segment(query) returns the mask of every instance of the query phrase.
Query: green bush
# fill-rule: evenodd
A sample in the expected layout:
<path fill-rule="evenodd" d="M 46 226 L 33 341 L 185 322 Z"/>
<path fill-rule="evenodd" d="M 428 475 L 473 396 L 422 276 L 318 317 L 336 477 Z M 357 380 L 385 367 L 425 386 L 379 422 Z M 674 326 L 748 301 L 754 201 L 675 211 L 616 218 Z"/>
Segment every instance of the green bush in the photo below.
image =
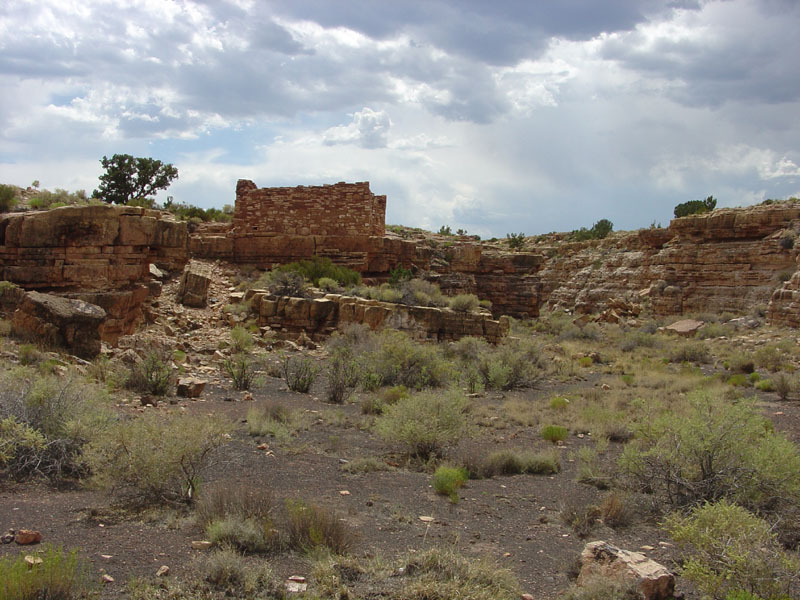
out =
<path fill-rule="evenodd" d="M 679 204 L 674 207 L 674 214 L 675 218 L 683 217 L 695 214 L 701 214 L 713 211 L 716 207 L 717 201 L 712 195 L 703 200 L 692 200 Z"/>
<path fill-rule="evenodd" d="M 442 387 L 452 380 L 455 368 L 444 358 L 437 345 L 420 343 L 411 340 L 407 334 L 396 330 L 386 329 L 378 335 L 378 349 L 365 355 L 363 363 L 362 385 L 368 388 L 400 385 L 417 390 L 430 387 Z"/>
<path fill-rule="evenodd" d="M 231 343 L 231 347 L 234 353 L 244 353 L 248 352 L 253 348 L 254 342 L 252 334 L 246 329 L 240 325 L 236 325 L 230 332 Z"/>
<path fill-rule="evenodd" d="M 271 515 L 273 502 L 271 493 L 265 489 L 245 484 L 231 484 L 226 482 L 203 487 L 197 497 L 196 512 L 198 522 L 204 527 L 208 539 L 216 544 L 229 546 L 246 553 L 263 552 L 277 548 L 279 544 L 279 536 L 274 528 Z"/>
<path fill-rule="evenodd" d="M 795 386 L 793 381 L 789 376 L 784 373 L 779 373 L 774 379 L 775 390 L 781 400 L 786 400 L 793 393 Z"/>
<path fill-rule="evenodd" d="M 733 404 L 704 392 L 697 392 L 690 396 L 687 411 L 667 412 L 641 427 L 635 440 L 626 445 L 619 462 L 620 469 L 636 489 L 654 494 L 657 499 L 673 506 L 691 505 L 701 501 L 715 501 L 724 498 L 756 510 L 774 510 L 781 506 L 800 506 L 800 452 L 794 444 L 772 430 L 771 425 L 749 401 L 742 400 Z"/>
<path fill-rule="evenodd" d="M 709 352 L 705 345 L 701 342 L 688 342 L 680 344 L 671 350 L 669 354 L 669 361 L 673 363 L 707 363 L 711 361 L 711 357 Z"/>
<path fill-rule="evenodd" d="M 385 408 L 383 414 L 376 419 L 375 426 L 377 433 L 387 441 L 402 444 L 410 454 L 424 460 L 434 455 L 440 454 L 443 449 L 454 444 L 468 433 L 470 426 L 470 421 L 468 417 L 469 401 L 458 390 L 449 390 L 445 392 L 422 392 L 400 400 L 395 404 Z"/>
<path fill-rule="evenodd" d="M 316 366 L 311 358 L 306 356 L 285 356 L 283 363 L 283 374 L 289 389 L 296 392 L 305 393 L 309 392 L 320 369 Z"/>
<path fill-rule="evenodd" d="M 775 386 L 772 380 L 766 379 L 762 379 L 755 383 L 756 389 L 766 392 L 771 392 L 775 391 Z"/>
<path fill-rule="evenodd" d="M 469 478 L 467 470 L 461 467 L 454 467 L 442 465 L 436 469 L 432 478 L 432 485 L 437 494 L 448 496 L 453 503 L 457 503 L 459 499 L 458 494 L 458 490 L 466 483 Z"/>
<path fill-rule="evenodd" d="M 239 390 L 247 390 L 257 386 L 260 382 L 258 373 L 264 364 L 259 360 L 255 359 L 252 355 L 244 353 L 238 353 L 228 357 L 224 358 L 220 366 L 223 373 L 229 377 L 232 381 L 234 389 Z"/>
<path fill-rule="evenodd" d="M 176 414 L 167 415 L 150 412 L 136 418 L 119 422 L 103 431 L 89 446 L 87 457 L 96 483 L 102 487 L 117 489 L 133 502 L 140 504 L 191 502 L 202 473 L 212 459 L 214 450 L 230 439 L 231 423 L 217 417 Z"/>
<path fill-rule="evenodd" d="M 453 297 L 449 300 L 449 308 L 454 311 L 468 313 L 475 312 L 479 306 L 479 299 L 474 294 L 460 294 Z"/>
<path fill-rule="evenodd" d="M 761 368 L 766 369 L 774 373 L 780 371 L 784 366 L 785 360 L 781 349 L 774 345 L 768 345 L 760 348 L 755 351 L 753 357 L 757 366 Z"/>
<path fill-rule="evenodd" d="M 706 503 L 693 509 L 689 516 L 678 513 L 670 515 L 665 522 L 665 527 L 684 552 L 681 574 L 692 582 L 700 592 L 712 598 L 721 599 L 742 589 L 768 600 L 796 597 L 800 590 L 800 580 L 798 573 L 800 562 L 797 557 L 783 551 L 769 524 L 740 506 L 721 500 L 715 503 Z"/>
<path fill-rule="evenodd" d="M 277 402 L 268 402 L 256 404 L 249 409 L 247 415 L 247 425 L 248 433 L 253 436 L 262 436 L 269 435 L 281 442 L 290 438 L 296 430 L 295 413 Z"/>
<path fill-rule="evenodd" d="M 146 354 L 144 358 L 135 362 L 130 367 L 125 386 L 138 392 L 160 396 L 167 394 L 175 384 L 175 374 L 170 364 L 171 357 L 166 352 L 160 351 L 151 351 Z"/>
<path fill-rule="evenodd" d="M 551 425 L 547 425 L 541 428 L 540 434 L 542 438 L 555 444 L 560 441 L 563 441 L 567 438 L 568 432 L 567 428 L 563 426 Z"/>
<path fill-rule="evenodd" d="M 16 189 L 14 186 L 2 184 L 4 185 L 0 185 L 0 213 L 11 211 L 17 204 Z"/>
<path fill-rule="evenodd" d="M 311 259 L 295 262 L 280 266 L 277 270 L 280 272 L 288 272 L 297 273 L 317 287 L 319 287 L 319 283 L 322 278 L 333 279 L 342 286 L 353 286 L 361 284 L 361 277 L 359 273 L 346 267 L 333 264 L 330 258 L 315 256 Z"/>
<path fill-rule="evenodd" d="M 558 455 L 551 453 L 520 452 L 513 450 L 499 450 L 489 454 L 481 463 L 478 475 L 482 477 L 491 477 L 497 475 L 532 474 L 554 474 L 560 472 L 560 461 Z"/>
<path fill-rule="evenodd" d="M 329 277 L 321 277 L 316 284 L 318 288 L 324 291 L 331 293 L 337 292 L 342 289 L 338 282 L 334 279 Z"/>
<path fill-rule="evenodd" d="M 7 555 L 0 558 L 0 600 L 70 600 L 88 597 L 94 588 L 91 564 L 80 557 L 77 550 L 65 551 L 60 547 L 48 546 L 33 555 L 42 563 L 32 566 L 26 562 L 24 552 L 15 556 Z"/>
<path fill-rule="evenodd" d="M 483 352 L 479 356 L 476 367 L 487 389 L 508 390 L 532 386 L 539 377 L 540 373 L 540 350 L 537 345 L 527 341 L 517 340 L 507 340 L 493 348 L 486 346 Z"/>
<path fill-rule="evenodd" d="M 327 368 L 326 393 L 327 401 L 337 404 L 344 404 L 352 394 L 359 382 L 359 366 L 357 360 L 349 349 L 340 349 L 333 352 L 330 358 Z"/>
<path fill-rule="evenodd" d="M 519 250 L 523 248 L 525 240 L 525 234 L 520 232 L 521 233 L 507 233 L 506 236 L 508 243 L 509 248 L 513 250 Z"/>
<path fill-rule="evenodd" d="M 267 275 L 266 287 L 271 294 L 278 296 L 283 296 L 304 298 L 308 296 L 308 286 L 303 275 L 294 271 L 280 270 L 274 270 Z"/>
<path fill-rule="evenodd" d="M 53 482 L 65 477 L 79 477 L 85 475 L 86 467 L 82 455 L 84 445 L 112 420 L 108 397 L 104 390 L 98 386 L 86 383 L 81 379 L 44 374 L 34 369 L 22 367 L 0 374 L 0 480 L 5 474 L 19 481 L 33 475 L 46 476 Z"/>
<path fill-rule="evenodd" d="M 352 545 L 352 536 L 346 525 L 333 513 L 324 508 L 298 500 L 287 500 L 288 526 L 288 542 L 291 548 L 302 551 L 310 552 L 318 548 L 326 548 L 337 555 L 346 553 Z"/>

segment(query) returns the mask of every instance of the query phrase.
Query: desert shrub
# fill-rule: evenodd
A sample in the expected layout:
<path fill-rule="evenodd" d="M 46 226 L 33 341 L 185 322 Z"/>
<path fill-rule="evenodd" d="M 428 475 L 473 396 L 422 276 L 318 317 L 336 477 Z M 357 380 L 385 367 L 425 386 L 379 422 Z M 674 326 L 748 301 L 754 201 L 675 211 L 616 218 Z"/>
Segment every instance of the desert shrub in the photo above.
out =
<path fill-rule="evenodd" d="M 577 480 L 582 483 L 588 484 L 600 489 L 607 489 L 611 486 L 612 476 L 607 467 L 603 462 L 596 447 L 583 446 L 577 451 L 578 467 Z"/>
<path fill-rule="evenodd" d="M 553 397 L 550 402 L 550 408 L 554 410 L 561 411 L 566 410 L 569 405 L 569 399 L 564 397 Z"/>
<path fill-rule="evenodd" d="M 723 599 L 730 593 L 742 590 L 765 599 L 779 599 L 795 597 L 800 590 L 800 579 L 798 573 L 800 562 L 796 557 L 783 551 L 769 524 L 740 506 L 721 500 L 715 503 L 707 503 L 696 507 L 687 515 L 675 513 L 666 518 L 665 527 L 680 546 L 684 554 L 681 574 L 693 582 L 700 592 L 712 598 Z"/>
<path fill-rule="evenodd" d="M 748 387 L 751 383 L 748 377 L 743 373 L 735 373 L 728 378 L 727 383 L 735 387 Z"/>
<path fill-rule="evenodd" d="M 510 570 L 484 560 L 460 555 L 452 548 L 434 548 L 410 555 L 403 568 L 402 586 L 403 590 L 402 597 L 410 599 L 439 599 L 468 598 L 472 600 L 515 600 L 520 597 L 520 590 L 516 579 Z"/>
<path fill-rule="evenodd" d="M 766 379 L 761 379 L 755 383 L 756 389 L 766 392 L 775 392 L 775 385 L 772 380 Z"/>
<path fill-rule="evenodd" d="M 506 236 L 508 243 L 509 248 L 513 250 L 519 250 L 523 248 L 525 240 L 525 237 L 524 233 L 507 233 Z"/>
<path fill-rule="evenodd" d="M 340 554 L 346 553 L 352 545 L 352 534 L 345 524 L 340 520 L 336 514 L 324 508 L 298 500 L 287 500 L 288 527 L 288 543 L 292 549 L 309 552 L 317 548 L 326 548 L 335 553 Z"/>
<path fill-rule="evenodd" d="M 437 346 L 412 341 L 407 334 L 396 330 L 386 329 L 379 334 L 378 339 L 379 347 L 365 356 L 363 364 L 362 383 L 366 388 L 401 385 L 413 389 L 444 386 L 453 378 L 454 370 L 452 365 L 445 359 Z"/>
<path fill-rule="evenodd" d="M 20 480 L 33 475 L 45 476 L 54 481 L 64 477 L 79 477 L 87 473 L 82 453 L 86 443 L 113 419 L 107 395 L 100 387 L 69 376 L 65 378 L 41 373 L 33 369 L 22 367 L 0 374 L 0 479 L 4 475 Z"/>
<path fill-rule="evenodd" d="M 360 323 L 345 323 L 339 330 L 335 331 L 328 341 L 327 348 L 332 352 L 340 348 L 346 348 L 351 351 L 354 355 L 359 355 L 365 352 L 373 351 L 378 346 L 377 337 L 367 325 Z"/>
<path fill-rule="evenodd" d="M 546 425 L 539 431 L 542 438 L 555 444 L 560 441 L 564 441 L 566 439 L 568 432 L 567 428 L 563 426 L 551 425 Z"/>
<path fill-rule="evenodd" d="M 378 434 L 389 442 L 402 444 L 409 453 L 424 460 L 431 456 L 440 454 L 443 449 L 454 444 L 468 432 L 470 423 L 467 413 L 470 403 L 458 390 L 449 390 L 445 392 L 421 392 L 400 400 L 396 404 L 386 407 L 383 414 L 376 419 L 375 427 Z"/>
<path fill-rule="evenodd" d="M 681 506 L 702 501 L 714 501 L 725 498 L 751 508 L 763 510 L 774 509 L 782 502 L 792 506 L 800 504 L 800 451 L 790 441 L 776 433 L 751 402 L 743 400 L 733 404 L 704 392 L 697 392 L 690 397 L 686 413 L 667 412 L 641 428 L 636 439 L 626 446 L 620 459 L 619 466 L 632 485 L 639 490 L 654 494 L 656 498 L 673 506 Z"/>
<path fill-rule="evenodd" d="M 130 367 L 125 383 L 126 387 L 139 392 L 159 396 L 167 394 L 175 384 L 175 374 L 170 364 L 171 357 L 165 352 L 159 351 L 151 351 L 146 354 L 144 358 L 133 363 Z"/>
<path fill-rule="evenodd" d="M 296 392 L 304 393 L 308 393 L 316 378 L 319 372 L 319 368 L 314 363 L 312 358 L 305 356 L 286 356 L 283 361 L 283 375 L 289 389 Z"/>
<path fill-rule="evenodd" d="M 460 294 L 451 298 L 449 302 L 449 308 L 454 311 L 467 313 L 470 312 L 475 312 L 479 306 L 479 299 L 474 294 Z"/>
<path fill-rule="evenodd" d="M 214 450 L 228 441 L 232 425 L 221 418 L 178 414 L 165 415 L 150 412 L 136 418 L 119 422 L 107 428 L 90 444 L 87 455 L 96 483 L 101 486 L 118 490 L 134 503 L 147 504 L 191 501 L 200 482 L 201 475 L 212 459 Z"/>
<path fill-rule="evenodd" d="M 223 373 L 232 380 L 233 387 L 237 390 L 247 390 L 257 386 L 261 383 L 258 374 L 264 364 L 261 361 L 246 353 L 238 353 L 221 360 L 220 368 Z"/>
<path fill-rule="evenodd" d="M 248 411 L 246 420 L 248 433 L 253 436 L 263 436 L 268 435 L 280 441 L 285 441 L 293 435 L 297 427 L 296 420 L 293 412 L 279 403 L 267 401 L 252 406 Z"/>
<path fill-rule="evenodd" d="M 615 490 L 606 494 L 598 507 L 600 512 L 600 516 L 604 524 L 610 527 L 615 528 L 623 527 L 628 525 L 632 522 L 634 515 L 634 511 L 628 498 Z"/>
<path fill-rule="evenodd" d="M 479 475 L 483 477 L 491 477 L 497 475 L 532 474 L 554 474 L 560 472 L 560 459 L 555 453 L 544 453 L 522 452 L 514 450 L 500 450 L 491 453 L 481 461 Z"/>
<path fill-rule="evenodd" d="M 316 284 L 318 288 L 324 291 L 332 293 L 338 291 L 342 289 L 338 282 L 336 280 L 329 277 L 321 277 Z"/>
<path fill-rule="evenodd" d="M 308 286 L 303 275 L 297 272 L 282 270 L 271 271 L 265 283 L 266 287 L 271 294 L 278 296 L 283 296 L 305 298 L 308 294 Z"/>
<path fill-rule="evenodd" d="M 574 584 L 569 588 L 560 596 L 560 600 L 639 600 L 643 597 L 640 592 L 636 581 L 625 580 L 621 582 L 615 579 L 611 579 L 602 576 L 598 576 L 593 578 L 589 578 L 581 582 L 581 585 Z"/>
<path fill-rule="evenodd" d="M 264 598 L 285 598 L 285 590 L 281 581 L 276 578 L 268 564 L 261 562 L 254 564 L 245 562 L 240 554 L 231 549 L 221 549 L 203 558 L 199 561 L 199 571 L 203 576 L 203 581 L 193 584 L 184 596 L 168 594 L 165 598 L 172 600 L 190 600 L 208 598 L 211 591 L 222 593 L 223 597 L 247 600 L 256 600 Z M 145 589 L 145 593 L 139 596 L 132 594 L 132 600 L 149 600 L 153 598 L 162 598 Z M 169 586 L 175 582 L 161 582 L 158 588 L 170 590 Z"/>
<path fill-rule="evenodd" d="M 330 258 L 315 256 L 311 259 L 303 260 L 280 266 L 276 271 L 281 272 L 295 273 L 300 275 L 314 285 L 320 287 L 320 280 L 324 278 L 333 280 L 342 286 L 352 286 L 361 284 L 361 275 L 357 272 L 346 267 L 333 264 Z"/>
<path fill-rule="evenodd" d="M 229 546 L 246 553 L 263 552 L 277 548 L 279 544 L 279 536 L 273 526 L 271 515 L 273 503 L 271 494 L 268 490 L 245 484 L 231 485 L 227 483 L 203 487 L 197 497 L 196 515 L 199 523 L 204 527 L 208 539 L 217 544 Z"/>
<path fill-rule="evenodd" d="M 700 342 L 685 342 L 678 345 L 671 350 L 669 354 L 669 361 L 675 363 L 681 363 L 685 362 L 692 363 L 708 363 L 711 359 L 710 353 L 704 344 Z"/>
<path fill-rule="evenodd" d="M 432 485 L 437 494 L 448 496 L 453 503 L 457 503 L 459 499 L 458 494 L 458 490 L 469 480 L 469 475 L 466 469 L 459 467 L 455 467 L 443 465 L 436 469 L 432 478 Z"/>
<path fill-rule="evenodd" d="M 774 373 L 780 371 L 784 366 L 784 358 L 780 348 L 774 345 L 767 345 L 756 350 L 753 356 L 756 365 L 761 368 L 766 369 Z"/>
<path fill-rule="evenodd" d="M 10 211 L 17 205 L 16 190 L 14 186 L 2 184 L 4 185 L 0 185 L 0 213 Z"/>
<path fill-rule="evenodd" d="M 42 353 L 32 344 L 23 344 L 19 346 L 18 353 L 18 358 L 21 365 L 28 366 L 36 364 L 42 360 Z"/>
<path fill-rule="evenodd" d="M 340 468 L 343 472 L 350 474 L 362 474 L 374 472 L 389 471 L 393 470 L 395 468 L 383 461 L 383 460 L 373 457 L 366 457 L 355 459 L 341 465 Z"/>
<path fill-rule="evenodd" d="M 230 331 L 231 347 L 234 353 L 244 353 L 248 352 L 253 348 L 254 342 L 252 334 L 246 329 L 240 325 L 237 325 Z"/>
<path fill-rule="evenodd" d="M 581 505 L 574 502 L 569 502 L 561 509 L 560 516 L 563 523 L 571 528 L 579 537 L 584 538 L 589 535 L 598 521 L 601 515 L 600 509 L 596 506 L 591 504 Z"/>
<path fill-rule="evenodd" d="M 343 404 L 352 394 L 359 382 L 359 366 L 356 359 L 348 348 L 332 352 L 327 368 L 326 397 L 328 401 L 337 404 Z"/>
<path fill-rule="evenodd" d="M 779 373 L 774 379 L 774 384 L 775 390 L 781 400 L 786 400 L 794 392 L 794 383 L 790 377 L 784 373 Z"/>
<path fill-rule="evenodd" d="M 624 336 L 620 347 L 623 352 L 631 352 L 637 348 L 643 347 L 648 348 L 652 348 L 657 347 L 660 343 L 660 339 L 651 333 L 639 330 L 627 332 Z"/>
<path fill-rule="evenodd" d="M 787 234 L 780 239 L 778 243 L 781 249 L 785 250 L 789 250 L 794 248 L 795 242 L 795 237 L 791 234 Z"/>
<path fill-rule="evenodd" d="M 73 193 L 61 188 L 56 188 L 54 191 L 42 190 L 29 200 L 30 207 L 37 210 L 42 209 L 56 208 L 62 206 L 84 203 L 88 200 L 85 190 L 79 190 Z"/>
<path fill-rule="evenodd" d="M 484 384 L 487 389 L 508 390 L 531 386 L 538 378 L 540 374 L 540 351 L 537 345 L 527 341 L 517 340 L 508 340 L 494 348 L 484 350 L 479 357 L 476 367 L 482 378 Z"/>
<path fill-rule="evenodd" d="M 399 302 L 407 305 L 426 306 L 443 307 L 448 305 L 448 299 L 442 293 L 437 284 L 420 279 L 416 278 L 402 281 L 397 284 L 397 289 L 400 293 L 400 297 Z"/>
<path fill-rule="evenodd" d="M 59 547 L 48 546 L 33 555 L 42 562 L 32 566 L 25 561 L 25 552 L 15 556 L 7 555 L 0 558 L 0 600 L 72 600 L 89 596 L 95 586 L 90 563 L 80 557 L 77 550 L 66 551 Z"/>
<path fill-rule="evenodd" d="M 750 355 L 736 353 L 729 357 L 726 363 L 731 372 L 749 375 L 755 371 L 755 363 L 753 359 Z"/>

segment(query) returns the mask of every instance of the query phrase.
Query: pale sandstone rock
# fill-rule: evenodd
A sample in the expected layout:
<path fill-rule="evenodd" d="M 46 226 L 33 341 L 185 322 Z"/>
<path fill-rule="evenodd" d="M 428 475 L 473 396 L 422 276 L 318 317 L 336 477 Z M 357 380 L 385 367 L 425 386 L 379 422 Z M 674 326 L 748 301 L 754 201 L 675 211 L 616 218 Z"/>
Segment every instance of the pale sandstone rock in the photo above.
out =
<path fill-rule="evenodd" d="M 683 319 L 662 328 L 665 332 L 672 333 L 686 337 L 692 337 L 705 325 L 704 321 L 689 319 Z"/>
<path fill-rule="evenodd" d="M 39 543 L 42 541 L 42 535 L 39 531 L 24 529 L 16 531 L 14 541 L 19 545 L 27 545 Z"/>
<path fill-rule="evenodd" d="M 594 541 L 586 544 L 581 554 L 581 569 L 577 582 L 579 586 L 594 579 L 600 578 L 616 580 L 621 583 L 628 582 L 636 584 L 644 600 L 665 600 L 673 597 L 675 582 L 674 575 L 663 566 L 640 553 L 621 549 L 603 541 Z"/>
<path fill-rule="evenodd" d="M 202 308 L 206 306 L 211 277 L 210 269 L 205 265 L 195 262 L 191 262 L 184 268 L 176 295 L 176 301 L 186 306 L 198 308 Z"/>

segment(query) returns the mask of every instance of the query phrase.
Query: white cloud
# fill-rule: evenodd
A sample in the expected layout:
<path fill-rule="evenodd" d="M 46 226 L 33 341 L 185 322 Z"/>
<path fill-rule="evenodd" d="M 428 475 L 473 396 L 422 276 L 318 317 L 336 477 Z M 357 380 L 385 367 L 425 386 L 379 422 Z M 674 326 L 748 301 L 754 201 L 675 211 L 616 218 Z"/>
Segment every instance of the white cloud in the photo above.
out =
<path fill-rule="evenodd" d="M 352 122 L 345 126 L 336 126 L 325 131 L 322 137 L 323 143 L 327 145 L 346 144 L 356 144 L 369 149 L 384 148 L 387 144 L 388 136 L 391 126 L 391 121 L 388 115 L 383 111 L 375 111 L 365 106 L 361 111 L 354 114 Z"/>

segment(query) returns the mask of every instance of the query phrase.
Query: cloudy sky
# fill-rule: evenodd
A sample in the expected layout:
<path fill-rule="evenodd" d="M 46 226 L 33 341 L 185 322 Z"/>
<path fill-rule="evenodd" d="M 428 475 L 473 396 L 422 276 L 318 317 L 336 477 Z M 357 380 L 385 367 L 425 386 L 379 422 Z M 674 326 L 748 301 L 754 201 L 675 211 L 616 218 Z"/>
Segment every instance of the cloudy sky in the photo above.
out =
<path fill-rule="evenodd" d="M 796 0 L 276 0 L 5 0 L 0 13 L 0 181 L 25 186 L 37 178 L 45 188 L 94 189 L 101 170 L 99 158 L 116 153 L 155 157 L 177 165 L 181 176 L 168 191 L 175 199 L 207 207 L 233 203 L 236 179 L 249 178 L 262 187 L 369 180 L 374 193 L 388 195 L 387 222 L 436 229 L 445 224 L 485 236 L 569 230 L 609 217 L 622 230 L 669 222 L 675 203 L 715 195 L 723 207 L 800 194 L 800 3 Z"/>

